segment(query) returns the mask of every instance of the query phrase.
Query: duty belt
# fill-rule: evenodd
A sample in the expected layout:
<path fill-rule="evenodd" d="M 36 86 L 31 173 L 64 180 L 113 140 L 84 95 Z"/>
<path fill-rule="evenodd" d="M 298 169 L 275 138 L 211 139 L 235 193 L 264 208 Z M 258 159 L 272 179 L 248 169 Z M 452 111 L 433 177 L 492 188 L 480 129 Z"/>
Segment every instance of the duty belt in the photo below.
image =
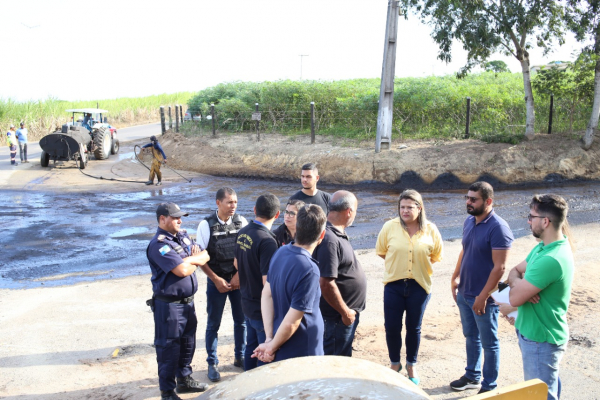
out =
<path fill-rule="evenodd" d="M 181 299 L 165 296 L 156 295 L 155 294 L 154 299 L 167 303 L 190 304 L 189 303 L 193 302 L 194 296 L 195 295 Z"/>

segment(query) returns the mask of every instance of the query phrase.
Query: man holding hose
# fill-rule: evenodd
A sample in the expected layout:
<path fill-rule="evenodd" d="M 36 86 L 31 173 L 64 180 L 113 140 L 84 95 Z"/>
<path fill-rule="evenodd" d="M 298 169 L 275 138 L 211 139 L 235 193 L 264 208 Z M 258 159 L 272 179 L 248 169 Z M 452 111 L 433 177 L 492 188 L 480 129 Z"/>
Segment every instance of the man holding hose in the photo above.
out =
<path fill-rule="evenodd" d="M 162 163 L 166 164 L 167 158 L 161 146 L 157 140 L 156 136 L 151 136 L 150 138 L 151 142 L 143 146 L 142 149 L 152 147 L 153 161 L 150 170 L 149 181 L 146 182 L 146 185 L 153 185 L 155 174 L 157 178 L 157 186 L 161 185 L 162 175 L 160 171 L 161 162 Z"/>

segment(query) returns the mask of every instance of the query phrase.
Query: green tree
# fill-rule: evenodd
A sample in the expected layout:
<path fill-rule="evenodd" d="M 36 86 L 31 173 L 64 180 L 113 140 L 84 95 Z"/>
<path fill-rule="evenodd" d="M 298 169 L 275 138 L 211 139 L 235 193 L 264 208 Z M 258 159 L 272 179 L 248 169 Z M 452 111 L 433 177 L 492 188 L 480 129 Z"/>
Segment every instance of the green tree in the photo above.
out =
<path fill-rule="evenodd" d="M 576 109 L 583 101 L 591 101 L 593 98 L 594 72 L 595 62 L 589 53 L 583 52 L 572 65 L 571 63 L 565 68 L 560 68 L 556 66 L 541 69 L 532 80 L 533 87 L 538 95 L 544 95 L 549 96 L 553 94 L 556 98 L 560 98 L 568 101 L 569 105 L 569 131 L 573 132 L 573 125 Z"/>
<path fill-rule="evenodd" d="M 594 133 L 598 126 L 600 110 L 600 0 L 567 0 L 566 18 L 567 24 L 571 30 L 575 33 L 576 39 L 581 42 L 588 41 L 592 41 L 591 45 L 584 47 L 583 51 L 595 62 L 594 83 L 594 90 L 592 112 L 582 142 L 582 147 L 587 151 L 593 143 Z"/>
<path fill-rule="evenodd" d="M 529 51 L 533 46 L 530 41 L 535 39 L 535 44 L 547 53 L 551 50 L 554 41 L 563 44 L 563 18 L 564 12 L 562 3 L 552 0 L 400 0 L 406 15 L 409 10 L 413 10 L 423 22 L 433 27 L 432 37 L 440 47 L 438 58 L 447 62 L 451 61 L 451 50 L 454 39 L 460 41 L 468 52 L 466 65 L 459 71 L 458 76 L 464 76 L 475 66 L 484 63 L 493 53 L 500 52 L 514 56 L 521 64 L 523 79 L 527 117 L 525 134 L 528 139 L 533 139 L 535 118 L 533 93 L 531 88 Z"/>
<path fill-rule="evenodd" d="M 492 61 L 486 62 L 484 64 L 484 70 L 488 72 L 500 73 L 505 72 L 510 72 L 506 63 L 500 60 L 496 60 Z"/>

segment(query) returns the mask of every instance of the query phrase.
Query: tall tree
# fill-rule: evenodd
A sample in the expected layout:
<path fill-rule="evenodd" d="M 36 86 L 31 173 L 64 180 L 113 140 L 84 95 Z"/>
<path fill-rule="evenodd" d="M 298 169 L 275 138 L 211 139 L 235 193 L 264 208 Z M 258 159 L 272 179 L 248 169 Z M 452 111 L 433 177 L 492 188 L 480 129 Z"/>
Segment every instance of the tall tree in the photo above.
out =
<path fill-rule="evenodd" d="M 545 53 L 550 52 L 555 40 L 560 44 L 564 43 L 563 20 L 564 10 L 561 2 L 553 0 L 400 0 L 406 13 L 411 9 L 420 17 L 423 22 L 432 26 L 434 30 L 432 36 L 440 48 L 438 58 L 447 62 L 451 61 L 451 52 L 453 39 L 462 42 L 464 49 L 468 52 L 466 65 L 459 70 L 458 77 L 465 76 L 474 66 L 483 64 L 492 54 L 499 52 L 513 56 L 520 62 L 522 70 L 526 105 L 526 137 L 531 140 L 534 135 L 534 126 L 535 118 L 533 94 L 531 84 L 529 51 L 532 47 L 531 40 L 535 39 L 536 46 L 543 48 Z"/>
<path fill-rule="evenodd" d="M 584 48 L 584 52 L 587 52 L 595 61 L 594 97 L 591 116 L 582 141 L 582 147 L 587 151 L 593 143 L 594 133 L 598 126 L 600 110 L 600 8 L 600 0 L 567 0 L 566 20 L 569 27 L 575 34 L 577 40 L 582 42 L 587 41 L 593 42 Z"/>

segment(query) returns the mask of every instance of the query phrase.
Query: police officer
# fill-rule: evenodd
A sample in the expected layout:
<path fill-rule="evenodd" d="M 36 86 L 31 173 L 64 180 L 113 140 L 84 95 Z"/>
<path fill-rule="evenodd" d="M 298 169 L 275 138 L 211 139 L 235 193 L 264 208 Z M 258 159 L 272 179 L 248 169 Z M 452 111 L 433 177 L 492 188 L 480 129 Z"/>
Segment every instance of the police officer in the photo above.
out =
<path fill-rule="evenodd" d="M 146 185 L 152 185 L 154 181 L 155 174 L 157 178 L 157 186 L 161 185 L 162 175 L 160 171 L 161 163 L 166 164 L 167 158 L 160 144 L 155 136 L 150 137 L 151 142 L 141 147 L 144 148 L 152 147 L 153 161 L 150 170 L 149 179 L 146 183 Z"/>
<path fill-rule="evenodd" d="M 205 340 L 208 368 L 208 378 L 214 382 L 220 381 L 220 376 L 217 353 L 218 333 L 226 301 L 229 297 L 234 323 L 234 366 L 243 368 L 246 343 L 246 325 L 242 307 L 239 278 L 234 262 L 236 240 L 238 231 L 247 224 L 246 219 L 235 212 L 237 208 L 237 196 L 234 190 L 228 187 L 223 187 L 217 191 L 216 198 L 217 210 L 200 222 L 197 232 L 198 243 L 202 249 L 207 249 L 210 259 L 207 266 L 201 267 L 207 276 L 207 323 Z"/>
<path fill-rule="evenodd" d="M 157 232 L 147 247 L 147 256 L 152 274 L 153 298 L 149 302 L 154 313 L 155 329 L 155 346 L 157 355 L 159 382 L 161 399 L 174 400 L 180 399 L 174 391 L 175 387 L 178 393 L 189 392 L 202 392 L 209 386 L 192 378 L 191 362 L 195 351 L 195 338 L 197 323 L 193 296 L 199 287 L 195 273 L 196 267 L 208 263 L 209 257 L 206 251 L 201 251 L 199 247 L 181 227 L 181 216 L 189 216 L 173 203 L 162 203 L 157 207 L 156 214 L 158 222 Z"/>

